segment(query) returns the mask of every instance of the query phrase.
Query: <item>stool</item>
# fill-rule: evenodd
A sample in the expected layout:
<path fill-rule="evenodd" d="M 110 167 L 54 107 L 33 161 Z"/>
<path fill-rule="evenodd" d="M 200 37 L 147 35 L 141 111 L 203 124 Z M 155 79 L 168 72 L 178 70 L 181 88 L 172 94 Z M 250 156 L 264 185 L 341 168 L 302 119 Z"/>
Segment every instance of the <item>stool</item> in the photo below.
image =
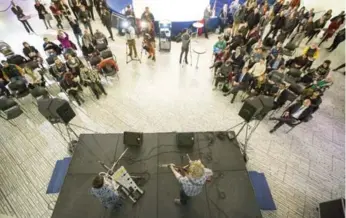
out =
<path fill-rule="evenodd" d="M 199 30 L 199 29 L 204 27 L 204 24 L 199 22 L 196 22 L 191 25 L 196 28 L 196 36 L 195 37 L 197 38 Z"/>
<path fill-rule="evenodd" d="M 205 48 L 200 46 L 197 46 L 193 48 L 193 53 L 194 51 L 197 55 L 196 69 L 198 69 L 199 57 L 200 55 L 206 53 L 206 49 Z"/>

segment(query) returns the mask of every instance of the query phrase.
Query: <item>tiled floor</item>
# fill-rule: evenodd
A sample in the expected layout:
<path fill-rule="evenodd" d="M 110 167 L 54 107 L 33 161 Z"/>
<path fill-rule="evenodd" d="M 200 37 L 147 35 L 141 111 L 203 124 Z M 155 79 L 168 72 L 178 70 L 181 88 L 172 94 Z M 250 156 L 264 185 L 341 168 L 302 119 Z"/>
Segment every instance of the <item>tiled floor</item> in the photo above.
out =
<path fill-rule="evenodd" d="M 134 130 L 147 132 L 164 131 L 201 131 L 224 130 L 242 120 L 237 114 L 241 106 L 239 101 L 233 104 L 218 91 L 212 91 L 212 74 L 208 69 L 211 59 L 211 47 L 216 38 L 214 35 L 210 40 L 199 39 L 198 44 L 207 48 L 207 53 L 201 56 L 198 71 L 192 66 L 180 67 L 177 63 L 181 45 L 173 43 L 171 53 L 158 53 L 156 64 L 143 57 L 143 63 L 132 62 L 125 64 L 125 39 L 117 37 L 115 42 L 111 42 L 111 48 L 117 57 L 120 68 L 120 80 L 113 80 L 105 84 L 109 95 L 97 101 L 87 92 L 85 105 L 74 108 L 78 116 L 72 122 L 100 132 L 121 132 L 127 130 Z M 284 132 L 289 129 L 285 126 L 272 135 L 267 132 L 273 125 L 272 121 L 264 120 L 254 134 L 249 145 L 248 169 L 264 172 L 268 180 L 278 210 L 273 212 L 263 212 L 264 217 L 292 218 L 297 217 L 304 217 L 308 218 L 317 216 L 315 209 L 319 202 L 344 196 L 345 190 L 345 129 L 344 120 L 345 88 L 344 75 L 334 72 L 333 76 L 335 83 L 325 94 L 321 108 L 310 122 L 300 125 L 288 134 Z M 38 112 L 35 106 L 26 101 L 27 116 L 22 115 L 14 121 L 15 127 L 1 119 L 0 132 L 0 214 L 29 218 L 50 217 L 51 212 L 48 208 L 48 204 L 54 205 L 57 195 L 46 195 L 45 192 L 56 160 L 68 156 L 65 142 L 56 131 Z M 42 37 L 47 36 L 54 40 L 55 30 L 45 30 L 43 24 L 36 17 L 32 18 L 32 24 L 38 35 L 27 35 L 20 23 L 9 13 L 0 13 L 0 25 L 1 39 L 7 41 L 17 52 L 21 52 L 21 42 L 25 40 L 41 49 Z M 345 58 L 342 44 L 332 55 L 322 48 L 320 57 L 316 64 L 327 58 L 332 60 L 334 66 L 340 65 Z M 34 13 L 30 1 L 20 1 L 19 4 L 23 7 L 30 5 L 26 11 Z M 104 31 L 98 19 L 94 25 Z M 87 132 L 78 128 L 76 132 Z M 195 65 L 196 56 L 192 58 Z"/>

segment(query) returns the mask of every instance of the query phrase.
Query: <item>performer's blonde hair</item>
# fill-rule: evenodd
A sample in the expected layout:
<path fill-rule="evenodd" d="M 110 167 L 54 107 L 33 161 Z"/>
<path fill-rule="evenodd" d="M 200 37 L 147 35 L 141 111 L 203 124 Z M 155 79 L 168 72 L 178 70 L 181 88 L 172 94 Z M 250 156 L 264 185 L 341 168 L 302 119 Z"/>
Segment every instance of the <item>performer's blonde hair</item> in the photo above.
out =
<path fill-rule="evenodd" d="M 195 178 L 199 178 L 203 176 L 204 174 L 204 168 L 205 168 L 203 164 L 202 164 L 200 160 L 195 160 L 197 161 L 191 161 L 188 171 L 188 173 L 191 177 Z"/>

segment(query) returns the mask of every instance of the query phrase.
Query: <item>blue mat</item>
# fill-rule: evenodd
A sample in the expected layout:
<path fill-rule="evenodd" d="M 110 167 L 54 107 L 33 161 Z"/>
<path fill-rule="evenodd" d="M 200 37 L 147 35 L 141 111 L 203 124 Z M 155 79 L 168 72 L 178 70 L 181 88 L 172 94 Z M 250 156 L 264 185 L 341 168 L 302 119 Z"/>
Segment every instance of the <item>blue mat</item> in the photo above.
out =
<path fill-rule="evenodd" d="M 52 176 L 48 185 L 48 187 L 46 193 L 49 194 L 55 193 L 59 193 L 68 169 L 69 164 L 71 160 L 71 158 L 69 157 L 67 158 L 62 159 L 64 160 L 58 160 L 53 171 Z"/>
<path fill-rule="evenodd" d="M 275 210 L 277 209 L 273 199 L 267 182 L 264 173 L 259 173 L 255 171 L 249 171 L 249 175 L 252 185 L 254 189 L 255 195 L 257 202 L 259 205 L 261 210 Z"/>

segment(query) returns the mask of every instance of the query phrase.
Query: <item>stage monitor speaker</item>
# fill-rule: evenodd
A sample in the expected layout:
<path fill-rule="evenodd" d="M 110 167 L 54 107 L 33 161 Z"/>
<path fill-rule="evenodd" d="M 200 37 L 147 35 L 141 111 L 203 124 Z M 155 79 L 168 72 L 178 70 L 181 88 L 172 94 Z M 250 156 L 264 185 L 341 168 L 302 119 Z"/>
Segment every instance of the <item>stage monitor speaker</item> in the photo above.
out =
<path fill-rule="evenodd" d="M 265 116 L 267 113 L 271 111 L 274 106 L 274 97 L 262 95 L 259 95 L 258 97 L 262 104 L 263 108 L 261 112 L 260 113 L 260 114 Z"/>
<path fill-rule="evenodd" d="M 68 102 L 68 101 L 62 99 L 56 98 L 49 98 L 47 99 L 40 99 L 37 101 L 38 105 L 38 109 L 41 114 L 48 120 L 51 122 L 53 121 L 58 122 L 62 122 L 66 124 L 68 124 L 76 115 L 75 113 Z"/>
<path fill-rule="evenodd" d="M 123 144 L 125 145 L 132 146 L 141 146 L 143 143 L 143 133 L 137 132 L 124 132 L 123 140 Z"/>
<path fill-rule="evenodd" d="M 252 97 L 245 100 L 243 105 L 238 114 L 241 117 L 247 122 L 250 122 L 252 118 L 258 115 L 263 109 L 263 105 L 259 98 L 257 97 Z"/>
<path fill-rule="evenodd" d="M 327 202 L 324 202 L 319 204 L 319 208 L 320 218 L 345 218 L 345 199 L 341 198 L 341 199 L 332 200 Z"/>
<path fill-rule="evenodd" d="M 185 133 L 177 133 L 176 136 L 176 140 L 178 147 L 186 147 L 190 148 L 193 147 L 195 141 L 195 137 L 194 133 L 187 132 Z"/>

